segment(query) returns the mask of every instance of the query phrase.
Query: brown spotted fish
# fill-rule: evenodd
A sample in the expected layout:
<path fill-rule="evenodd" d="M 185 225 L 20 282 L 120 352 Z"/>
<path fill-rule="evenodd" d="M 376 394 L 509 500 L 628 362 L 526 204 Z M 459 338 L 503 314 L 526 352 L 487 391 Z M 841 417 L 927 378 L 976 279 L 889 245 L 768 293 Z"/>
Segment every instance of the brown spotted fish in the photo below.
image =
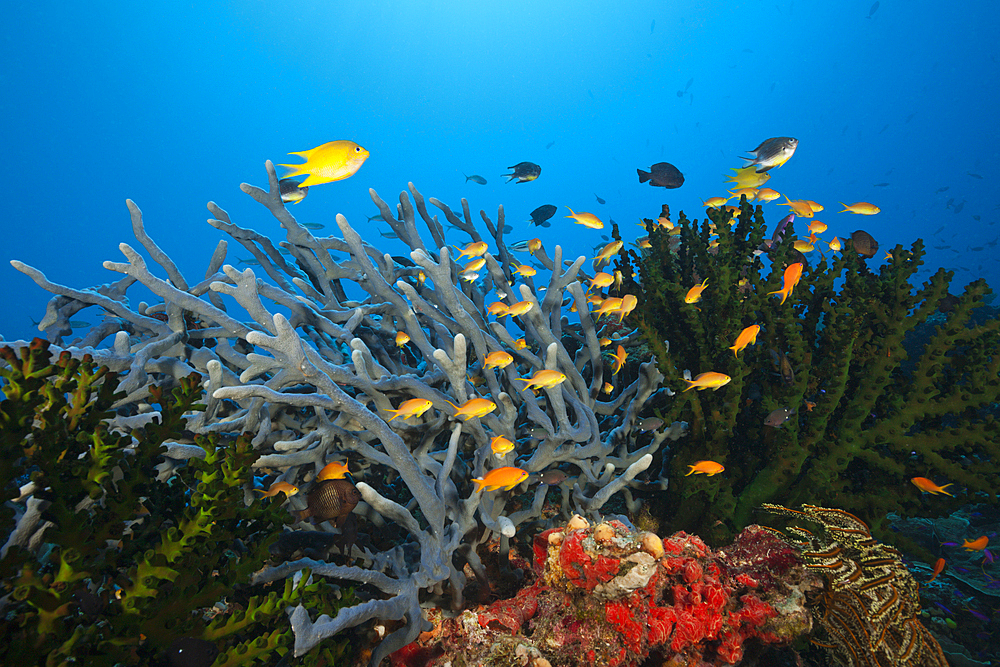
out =
<path fill-rule="evenodd" d="M 852 233 L 851 238 L 854 249 L 861 256 L 867 258 L 873 257 L 878 253 L 879 246 L 878 242 L 869 234 L 861 230 L 858 230 Z"/>
<path fill-rule="evenodd" d="M 349 480 L 341 478 L 324 480 L 315 485 L 307 495 L 307 509 L 300 511 L 298 517 L 301 521 L 310 518 L 316 523 L 330 521 L 337 527 L 342 526 L 348 516 L 353 510 L 361 499 L 361 495 L 357 488 Z"/>

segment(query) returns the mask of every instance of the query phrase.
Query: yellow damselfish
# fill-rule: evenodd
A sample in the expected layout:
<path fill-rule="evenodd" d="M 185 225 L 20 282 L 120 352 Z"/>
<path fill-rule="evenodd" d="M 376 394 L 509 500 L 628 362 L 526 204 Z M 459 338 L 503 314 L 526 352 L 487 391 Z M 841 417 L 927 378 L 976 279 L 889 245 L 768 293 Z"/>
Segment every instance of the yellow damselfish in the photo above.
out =
<path fill-rule="evenodd" d="M 310 174 L 299 186 L 300 188 L 342 180 L 354 175 L 369 156 L 369 152 L 354 142 L 346 140 L 336 140 L 306 151 L 289 153 L 304 158 L 306 162 L 299 164 L 283 164 L 279 165 L 293 170 L 286 174 L 285 178 L 306 174 Z"/>

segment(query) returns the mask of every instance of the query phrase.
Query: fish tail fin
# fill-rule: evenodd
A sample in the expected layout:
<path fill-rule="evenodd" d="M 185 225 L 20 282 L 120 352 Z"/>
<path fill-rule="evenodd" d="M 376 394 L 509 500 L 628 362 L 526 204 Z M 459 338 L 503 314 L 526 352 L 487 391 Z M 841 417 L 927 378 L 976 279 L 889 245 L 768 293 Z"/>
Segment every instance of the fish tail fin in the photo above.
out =
<path fill-rule="evenodd" d="M 683 393 L 695 387 L 696 383 L 695 382 L 691 380 L 683 379 L 684 382 L 688 383 L 688 386 L 680 393 Z"/>
<path fill-rule="evenodd" d="M 291 170 L 282 176 L 282 178 L 288 178 L 305 174 L 310 172 L 310 167 L 308 167 L 308 162 L 298 164 L 279 164 L 276 166 L 281 166 Z"/>
<path fill-rule="evenodd" d="M 400 410 L 386 410 L 386 412 L 394 413 L 393 414 L 393 416 L 387 421 L 391 422 L 392 421 L 399 416 Z"/>
<path fill-rule="evenodd" d="M 689 476 L 695 472 L 695 466 L 692 465 L 691 464 L 689 472 L 684 476 Z"/>
<path fill-rule="evenodd" d="M 252 490 L 261 494 L 261 498 L 265 496 L 267 492 L 264 490 L 259 488 L 255 488 Z"/>
<path fill-rule="evenodd" d="M 946 491 L 945 489 L 953 485 L 953 483 L 949 483 L 941 487 L 940 491 L 945 494 L 954 497 L 951 493 Z"/>
<path fill-rule="evenodd" d="M 645 183 L 650 180 L 651 176 L 651 172 L 646 172 L 640 169 L 637 169 L 640 184 Z"/>
<path fill-rule="evenodd" d="M 574 217 L 576 215 L 572 208 L 571 208 L 567 206 L 567 208 L 571 211 L 571 215 L 570 216 L 566 216 L 564 217 L 570 218 Z"/>
<path fill-rule="evenodd" d="M 735 345 L 728 348 L 729 349 L 734 351 L 734 358 L 738 359 L 738 355 L 737 346 Z"/>
<path fill-rule="evenodd" d="M 474 478 L 471 480 L 476 486 L 474 492 L 478 492 L 483 490 L 486 485 L 486 483 L 483 479 L 479 478 Z"/>
<path fill-rule="evenodd" d="M 845 207 L 843 211 L 839 211 L 842 212 L 853 212 L 849 206 L 842 202 L 837 202 L 841 205 Z"/>

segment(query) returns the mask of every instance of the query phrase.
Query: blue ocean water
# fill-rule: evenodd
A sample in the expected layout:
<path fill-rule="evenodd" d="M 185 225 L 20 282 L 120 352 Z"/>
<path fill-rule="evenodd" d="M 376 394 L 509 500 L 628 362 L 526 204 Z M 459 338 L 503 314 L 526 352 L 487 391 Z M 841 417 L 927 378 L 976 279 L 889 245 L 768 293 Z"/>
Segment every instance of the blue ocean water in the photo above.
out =
<path fill-rule="evenodd" d="M 887 250 L 923 236 L 930 249 L 920 279 L 940 265 L 957 271 L 956 287 L 980 277 L 1000 285 L 998 162 L 998 63 L 994 43 L 1000 8 L 987 0 L 943 4 L 920 0 L 760 1 L 697 1 L 664 3 L 522 2 L 79 3 L 57 7 L 19 2 L 5 9 L 5 34 L 0 46 L 3 177 L 0 333 L 8 340 L 33 337 L 50 295 L 8 264 L 12 258 L 34 265 L 56 282 L 79 289 L 120 279 L 101 263 L 124 260 L 116 245 L 134 242 L 124 201 L 131 197 L 144 212 L 147 230 L 193 283 L 200 280 L 221 233 L 204 223 L 210 199 L 228 211 L 235 223 L 284 238 L 274 219 L 238 189 L 241 181 L 266 186 L 265 161 L 296 162 L 286 154 L 338 139 L 354 139 L 372 155 L 353 178 L 313 188 L 304 202 L 290 208 L 300 221 L 326 224 L 323 234 L 337 233 L 333 216 L 342 212 L 366 239 L 393 255 L 405 249 L 401 242 L 379 238 L 368 187 L 392 203 L 409 183 L 457 209 L 462 196 L 494 218 L 502 203 L 515 240 L 540 236 L 548 247 L 561 242 L 570 257 L 591 253 L 603 233 L 568 223 L 566 206 L 617 221 L 628 241 L 644 234 L 634 223 L 657 214 L 662 203 L 701 218 L 701 199 L 726 194 L 725 174 L 742 163 L 739 157 L 770 136 L 796 136 L 799 150 L 766 184 L 793 199 L 815 199 L 827 208 L 815 218 L 829 224 L 825 239 L 864 228 Z M 635 170 L 664 160 L 676 165 L 687 177 L 683 188 L 669 191 L 639 184 Z M 542 165 L 537 181 L 508 185 L 500 175 L 522 160 Z M 528 212 L 546 202 L 560 206 L 551 228 L 527 227 Z M 841 213 L 837 202 L 873 202 L 883 211 L 872 218 Z M 787 210 L 775 202 L 764 207 L 772 224 Z M 488 185 L 468 183 L 462 173 L 483 175 Z M 230 261 L 250 255 L 230 243 Z M 103 314 L 92 308 L 78 317 L 93 322 Z"/>

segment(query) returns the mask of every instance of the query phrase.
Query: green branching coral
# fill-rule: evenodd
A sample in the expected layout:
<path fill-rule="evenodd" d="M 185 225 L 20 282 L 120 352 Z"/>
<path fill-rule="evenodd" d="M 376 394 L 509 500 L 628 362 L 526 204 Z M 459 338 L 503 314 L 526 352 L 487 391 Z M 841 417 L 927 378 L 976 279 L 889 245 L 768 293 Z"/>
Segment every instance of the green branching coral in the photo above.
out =
<path fill-rule="evenodd" d="M 781 289 L 784 267 L 803 258 L 792 246 L 792 229 L 770 254 L 769 268 L 763 260 L 764 222 L 761 207 L 754 209 L 743 200 L 736 226 L 729 212 L 709 210 L 710 219 L 700 224 L 679 215 L 679 238 L 649 224 L 651 250 L 621 256 L 619 266 L 628 277 L 636 265 L 638 282 L 625 290 L 641 293 L 638 323 L 675 394 L 660 415 L 668 422 L 680 419 L 691 423 L 691 437 L 675 444 L 671 466 L 671 496 L 667 513 L 677 527 L 716 537 L 753 522 L 752 510 L 765 502 L 792 505 L 806 503 L 842 507 L 867 519 L 878 536 L 889 510 L 912 515 L 923 501 L 909 479 L 918 475 L 951 482 L 964 491 L 956 500 L 935 498 L 942 510 L 971 498 L 996 500 L 995 480 L 1000 468 L 1000 447 L 995 416 L 1000 395 L 1000 320 L 973 317 L 990 290 L 983 281 L 971 282 L 946 316 L 939 311 L 953 274 L 941 269 L 916 290 L 909 281 L 922 263 L 923 245 L 918 239 L 909 250 L 897 245 L 875 275 L 847 240 L 843 251 L 808 263 L 799 284 L 784 302 L 767 294 Z M 685 369 L 695 375 L 708 371 L 726 373 L 733 380 L 717 391 L 681 391 Z M 704 458 L 725 464 L 723 475 L 684 477 L 689 465 Z M 756 343 L 735 355 L 729 348 L 743 328 L 755 324 L 762 327 Z M 796 412 L 780 427 L 765 426 L 767 415 L 783 407 Z M 708 279 L 701 302 L 686 305 L 683 297 L 692 286 Z M 785 357 L 795 377 L 783 377 L 775 363 Z M 710 221 L 719 233 L 712 243 Z"/>
<path fill-rule="evenodd" d="M 7 367 L 1 369 L 5 399 L 0 404 L 0 478 L 6 499 L 18 496 L 18 484 L 33 482 L 33 499 L 51 525 L 29 549 L 9 545 L 0 561 L 0 585 L 10 596 L 0 630 L 7 640 L 0 645 L 0 663 L 26 665 L 86 664 L 90 665 L 149 664 L 180 639 L 192 638 L 219 655 L 213 665 L 246 665 L 286 654 L 293 640 L 284 609 L 301 604 L 318 614 L 335 614 L 341 606 L 352 604 L 352 594 L 341 595 L 335 587 L 304 575 L 280 589 L 247 586 L 252 573 L 263 566 L 287 516 L 278 503 L 244 505 L 244 489 L 252 480 L 251 466 L 258 456 L 247 438 L 199 437 L 194 440 L 206 452 L 164 484 L 152 476 L 164 442 L 182 437 L 186 414 L 201 408 L 195 401 L 202 394 L 197 375 L 190 376 L 169 390 L 152 386 L 150 403 L 159 406 L 158 419 L 126 434 L 109 428 L 118 379 L 88 358 L 76 361 L 66 353 L 51 361 L 46 341 L 36 340 L 30 348 L 0 350 Z M 303 664 L 336 664 L 348 651 L 343 641 L 305 655 Z M 8 502 L 0 518 L 9 533 L 16 517 Z"/>

